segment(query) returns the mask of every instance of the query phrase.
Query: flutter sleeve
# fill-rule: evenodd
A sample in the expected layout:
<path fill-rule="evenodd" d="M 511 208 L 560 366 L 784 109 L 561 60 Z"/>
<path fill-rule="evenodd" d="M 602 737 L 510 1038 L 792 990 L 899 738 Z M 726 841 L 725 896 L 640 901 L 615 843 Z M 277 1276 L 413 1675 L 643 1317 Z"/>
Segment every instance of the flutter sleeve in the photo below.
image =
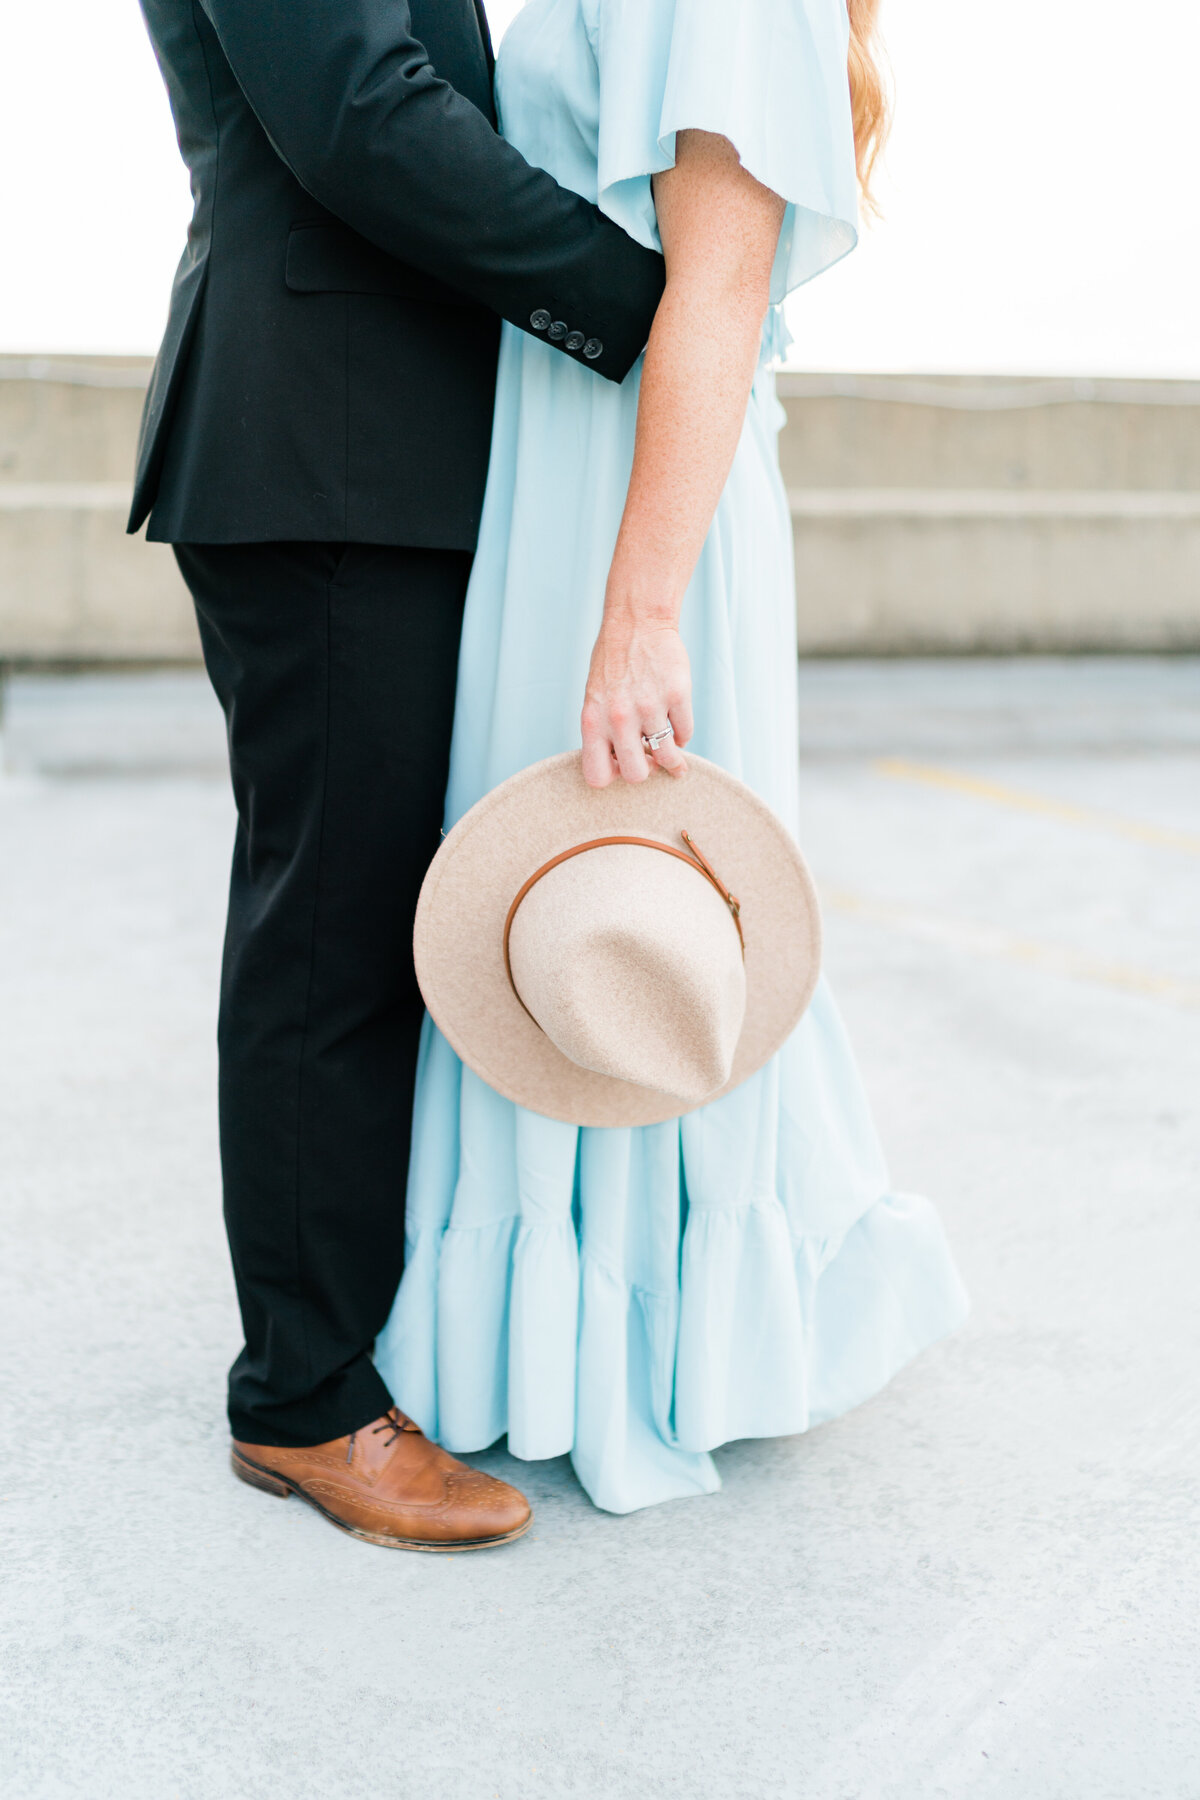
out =
<path fill-rule="evenodd" d="M 735 145 L 744 167 L 788 203 L 770 287 L 773 304 L 842 258 L 857 242 L 857 197 L 847 67 L 848 20 L 844 0 L 582 0 L 600 76 L 598 175 L 600 208 L 641 244 L 660 247 L 649 177 L 674 165 L 676 133 L 693 128 L 723 135 Z"/>

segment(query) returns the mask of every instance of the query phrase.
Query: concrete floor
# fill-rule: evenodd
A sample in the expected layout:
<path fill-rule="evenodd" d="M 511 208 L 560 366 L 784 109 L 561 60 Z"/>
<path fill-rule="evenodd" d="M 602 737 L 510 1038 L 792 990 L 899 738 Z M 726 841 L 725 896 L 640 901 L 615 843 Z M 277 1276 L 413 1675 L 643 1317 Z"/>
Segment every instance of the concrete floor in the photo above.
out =
<path fill-rule="evenodd" d="M 719 1453 L 723 1493 L 616 1519 L 592 1510 L 563 1462 L 516 1466 L 499 1447 L 480 1461 L 523 1482 L 538 1509 L 534 1532 L 507 1552 L 436 1558 L 384 1553 L 334 1533 L 310 1512 L 235 1485 L 225 1466 L 221 1382 L 238 1330 L 219 1220 L 212 1041 L 224 874 L 231 828 L 214 706 L 193 676 L 11 682 L 0 797 L 0 1176 L 3 1197 L 0 1784 L 5 1800 L 358 1800 L 694 1800 L 1185 1800 L 1200 1795 L 1200 1304 L 1200 778 L 1200 662 L 811 665 L 805 670 L 806 846 L 827 899 L 830 969 L 854 1034 L 899 1182 L 939 1196 L 975 1302 L 971 1324 L 857 1413 L 800 1439 L 736 1444 Z"/>

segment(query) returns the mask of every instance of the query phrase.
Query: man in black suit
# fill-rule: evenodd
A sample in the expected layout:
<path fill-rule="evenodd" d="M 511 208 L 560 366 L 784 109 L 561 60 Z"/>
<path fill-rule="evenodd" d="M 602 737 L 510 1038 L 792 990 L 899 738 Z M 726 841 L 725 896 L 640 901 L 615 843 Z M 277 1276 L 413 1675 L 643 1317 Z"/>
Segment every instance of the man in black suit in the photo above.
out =
<path fill-rule="evenodd" d="M 229 1378 L 234 1470 L 272 1493 L 299 1492 L 340 1526 L 375 1542 L 429 1549 L 506 1541 L 526 1529 L 530 1510 L 516 1490 L 454 1462 L 396 1410 L 369 1354 L 401 1276 L 412 1091 L 422 1009 L 411 962 L 411 918 L 441 823 L 463 599 L 483 501 L 501 317 L 617 382 L 643 349 L 663 283 L 662 262 L 500 140 L 494 124 L 491 47 L 480 0 L 141 0 L 192 180 L 195 211 L 144 416 L 130 529 L 173 544 L 196 605 L 207 668 L 226 713 L 238 816 L 220 1011 L 220 1118 L 226 1218 L 246 1342 Z"/>

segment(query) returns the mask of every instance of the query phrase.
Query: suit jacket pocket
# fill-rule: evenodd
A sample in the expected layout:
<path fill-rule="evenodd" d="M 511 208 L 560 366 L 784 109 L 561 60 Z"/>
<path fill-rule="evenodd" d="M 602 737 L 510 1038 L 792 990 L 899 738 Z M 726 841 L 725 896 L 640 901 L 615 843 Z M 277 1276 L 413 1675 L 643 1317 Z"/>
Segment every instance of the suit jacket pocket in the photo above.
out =
<path fill-rule="evenodd" d="M 392 257 L 347 227 L 319 222 L 294 224 L 289 231 L 284 279 L 289 290 L 301 293 L 342 293 L 387 295 L 434 304 L 462 306 L 473 304 L 466 295 Z"/>

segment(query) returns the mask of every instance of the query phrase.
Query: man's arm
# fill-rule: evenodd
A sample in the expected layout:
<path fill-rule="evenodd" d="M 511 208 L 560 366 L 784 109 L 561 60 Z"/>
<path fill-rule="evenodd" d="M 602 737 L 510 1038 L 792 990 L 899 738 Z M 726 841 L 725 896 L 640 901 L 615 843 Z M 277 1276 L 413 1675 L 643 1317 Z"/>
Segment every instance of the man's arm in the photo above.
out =
<path fill-rule="evenodd" d="M 280 157 L 314 199 L 382 249 L 454 287 L 524 329 L 539 333 L 606 377 L 620 382 L 644 347 L 664 282 L 662 258 L 636 244 L 593 206 L 530 165 L 497 135 L 481 111 L 437 75 L 412 30 L 409 0 L 201 0 L 239 85 Z M 569 335 L 549 331 L 561 321 Z"/>

